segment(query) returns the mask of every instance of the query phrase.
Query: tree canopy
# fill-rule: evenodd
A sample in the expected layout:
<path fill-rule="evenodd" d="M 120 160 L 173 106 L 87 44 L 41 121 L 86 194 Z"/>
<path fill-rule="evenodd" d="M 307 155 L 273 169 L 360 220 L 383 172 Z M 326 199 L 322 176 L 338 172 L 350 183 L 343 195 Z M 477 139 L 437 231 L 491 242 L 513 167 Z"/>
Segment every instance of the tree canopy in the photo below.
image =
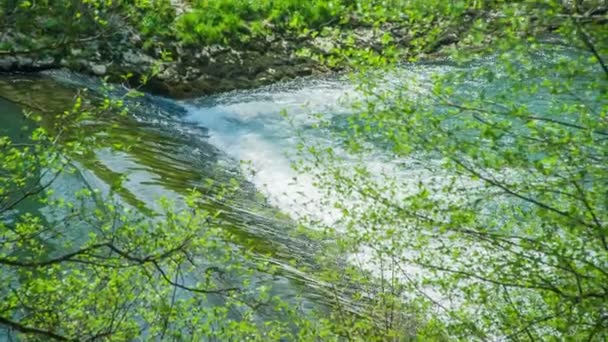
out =
<path fill-rule="evenodd" d="M 478 2 L 481 8 L 492 8 L 493 13 L 475 19 L 463 40 L 452 48 L 448 66 L 430 64 L 425 75 L 403 74 L 407 64 L 387 69 L 398 79 L 386 87 L 387 71 L 366 70 L 360 87 L 365 99 L 348 118 L 346 128 L 335 128 L 335 121 L 320 122 L 320 126 L 337 132 L 344 143 L 344 151 L 303 145 L 302 155 L 314 154 L 314 165 L 325 165 L 319 169 L 302 163 L 302 171 L 315 171 L 332 204 L 344 214 L 339 225 L 323 225 L 326 236 L 340 241 L 339 251 L 354 256 L 353 274 L 358 275 L 363 267 L 370 275 L 356 280 L 366 285 L 358 295 L 373 292 L 381 313 L 393 315 L 393 301 L 407 299 L 415 306 L 427 307 L 441 324 L 445 338 L 491 340 L 605 340 L 608 329 L 605 304 L 607 298 L 606 277 L 606 172 L 608 88 L 606 29 L 603 2 L 548 2 Z M 350 160 L 363 160 L 380 146 L 385 152 L 383 159 L 387 165 L 380 171 L 368 168 L 364 162 L 345 168 Z M 388 319 L 384 321 L 387 331 L 400 328 Z"/>

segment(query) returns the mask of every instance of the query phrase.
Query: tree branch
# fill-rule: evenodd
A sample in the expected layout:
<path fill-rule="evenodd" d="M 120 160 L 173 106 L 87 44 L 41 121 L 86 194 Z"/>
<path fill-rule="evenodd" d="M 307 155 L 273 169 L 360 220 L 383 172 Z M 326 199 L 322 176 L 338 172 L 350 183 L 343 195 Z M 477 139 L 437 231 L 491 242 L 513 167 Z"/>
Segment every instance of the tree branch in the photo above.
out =
<path fill-rule="evenodd" d="M 33 267 L 35 268 L 48 266 L 72 260 L 76 256 L 86 254 L 90 251 L 109 245 L 106 243 L 101 243 L 90 246 L 71 253 L 66 254 L 60 257 L 44 261 L 21 261 L 13 260 L 9 258 L 0 258 L 0 264 L 17 267 Z"/>
<path fill-rule="evenodd" d="M 51 331 L 32 327 L 27 326 L 15 321 L 13 321 L 7 318 L 0 316 L 0 324 L 16 330 L 22 333 L 29 334 L 34 334 L 42 336 L 47 338 L 51 338 L 60 341 L 76 341 L 73 339 L 71 339 Z"/>
<path fill-rule="evenodd" d="M 190 287 L 173 281 L 171 280 L 160 266 L 157 261 L 153 260 L 152 259 L 152 263 L 159 272 L 165 281 L 175 287 L 188 291 L 197 293 L 210 294 L 217 294 L 222 293 L 239 291 L 240 289 L 235 287 L 212 290 L 208 290 L 197 288 Z"/>
<path fill-rule="evenodd" d="M 573 19 L 577 26 L 579 34 L 583 42 L 597 60 L 603 70 L 606 77 L 608 80 L 608 66 L 599 53 L 596 48 L 591 38 L 581 25 L 579 20 L 573 18 Z"/>

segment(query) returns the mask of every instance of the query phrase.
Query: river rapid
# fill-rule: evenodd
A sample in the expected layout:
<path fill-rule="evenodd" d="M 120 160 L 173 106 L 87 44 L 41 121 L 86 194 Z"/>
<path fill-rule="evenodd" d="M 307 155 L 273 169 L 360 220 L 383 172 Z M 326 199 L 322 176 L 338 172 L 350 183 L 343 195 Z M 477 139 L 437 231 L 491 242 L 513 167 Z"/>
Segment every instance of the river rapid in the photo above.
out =
<path fill-rule="evenodd" d="M 68 199 L 83 186 L 96 188 L 107 194 L 114 181 L 122 177 L 124 181 L 117 192 L 121 205 L 132 207 L 147 215 L 162 212 L 159 199 L 166 198 L 180 206 L 183 198 L 193 188 L 200 190 L 209 201 L 205 203 L 212 210 L 222 210 L 220 225 L 241 238 L 242 248 L 253 249 L 261 259 L 279 267 L 281 276 L 271 278 L 273 292 L 284 298 L 303 298 L 304 305 L 323 306 L 331 301 L 328 288 L 313 275 L 300 271 L 302 267 L 315 268 L 315 256 L 323 251 L 320 244 L 294 233 L 298 219 L 311 218 L 330 225 L 339 218 L 339 211 L 326 206 L 323 192 L 316 188 L 313 175 L 297 173 L 292 167 L 300 143 L 339 150 L 341 146 L 332 129 L 315 127 L 319 121 L 330 120 L 338 126 L 345 121 L 353 110 L 351 101 L 361 99 L 361 94 L 347 77 L 303 78 L 252 90 L 237 91 L 185 101 L 175 101 L 148 95 L 131 104 L 133 108 L 127 117 L 106 118 L 90 123 L 88 128 L 95 134 L 104 134 L 103 143 L 92 158 L 77 159 L 78 173 L 61 175 L 53 184 L 55 195 Z M 42 113 L 48 118 L 55 112 L 63 110 L 73 102 L 75 90 L 88 88 L 91 93 L 101 93 L 101 84 L 97 79 L 63 71 L 54 71 L 33 78 L 16 76 L 6 77 L 0 84 L 3 97 L 11 99 L 13 103 L 1 98 L 0 128 L 12 138 L 27 138 L 22 126 L 29 124 L 20 112 L 25 108 Z M 420 66 L 407 70 L 407 75 L 394 75 L 386 79 L 388 85 L 414 77 L 419 81 L 445 66 Z M 397 164 L 383 157 L 381 152 L 364 160 L 366 166 L 379 172 L 394 171 Z M 235 179 L 241 188 L 229 203 L 215 200 L 217 186 L 232 184 Z M 20 210 L 40 211 L 48 221 L 61 221 L 65 214 L 30 202 Z M 75 223 L 69 238 L 77 242 L 86 239 L 88 229 L 85 223 Z M 270 281 L 265 275 L 260 275 L 258 281 Z M 119 96 L 122 90 L 118 89 L 110 96 Z M 100 133 L 111 126 L 110 133 Z M 128 144 L 129 150 L 117 148 Z M 298 260 L 298 267 L 293 267 L 293 260 Z M 362 160 L 352 160 L 353 166 Z"/>
<path fill-rule="evenodd" d="M 129 104 L 131 113 L 125 117 L 104 118 L 88 123 L 84 129 L 103 136 L 103 142 L 91 157 L 76 159 L 78 173 L 62 174 L 52 185 L 54 196 L 69 199 L 83 186 L 99 189 L 107 195 L 116 179 L 123 178 L 123 184 L 116 191 L 119 204 L 133 208 L 146 215 L 154 215 L 163 211 L 158 200 L 167 199 L 180 208 L 183 204 L 182 200 L 192 188 L 201 191 L 207 200 L 203 205 L 222 212 L 219 224 L 241 239 L 243 248 L 253 249 L 260 259 L 280 267 L 281 277 L 272 277 L 272 289 L 285 298 L 304 297 L 304 305 L 324 305 L 327 295 L 323 283 L 292 266 L 295 258 L 300 266 L 314 267 L 314 256 L 320 251 L 317 243 L 292 233 L 302 215 L 315 212 L 308 209 L 304 201 L 317 195 L 311 181 L 295 181 L 297 175 L 290 165 L 298 138 L 296 132 L 307 132 L 315 139 L 330 140 L 312 129 L 312 113 L 346 113 L 347 104 L 339 102 L 353 88 L 347 81 L 338 79 L 302 79 L 250 91 L 238 91 L 181 102 L 147 95 Z M 87 89 L 94 94 L 102 93 L 101 84 L 97 79 L 62 71 L 56 71 L 33 77 L 9 76 L 0 79 L 0 134 L 9 136 L 14 141 L 26 140 L 33 124 L 22 115 L 23 109 L 43 114 L 43 124 L 52 122 L 54 113 L 63 111 L 72 104 L 77 89 Z M 18 211 L 38 211 L 50 222 L 60 222 L 66 213 L 27 201 Z M 88 230 L 85 222 L 74 222 L 68 239 L 78 242 L 86 240 Z M 224 186 L 231 186 L 237 180 L 240 189 L 227 201 L 216 201 L 217 190 Z M 120 96 L 123 92 L 118 88 L 109 96 Z M 259 281 L 269 281 L 260 274 Z M 294 120 L 284 116 L 286 111 Z"/>
<path fill-rule="evenodd" d="M 254 249 L 260 257 L 282 269 L 281 276 L 272 278 L 274 290 L 286 297 L 304 296 L 306 302 L 313 305 L 326 303 L 324 285 L 311 276 L 292 267 L 291 260 L 296 259 L 305 266 L 314 267 L 314 256 L 322 251 L 320 245 L 293 233 L 299 219 L 311 216 L 328 224 L 336 220 L 340 213 L 324 205 L 324 193 L 315 187 L 313 175 L 301 174 L 292 169 L 300 143 L 339 151 L 342 147 L 331 129 L 315 127 L 319 120 L 332 121 L 338 127 L 352 112 L 351 102 L 363 97 L 348 79 L 335 76 L 323 79 L 303 78 L 253 90 L 237 91 L 185 101 L 174 101 L 147 95 L 138 100 L 138 107 L 126 117 L 108 119 L 90 124 L 96 132 L 102 132 L 104 127 L 113 126 L 104 146 L 96 151 L 94 158 L 79 161 L 79 173 L 61 176 L 53 186 L 56 193 L 67 197 L 84 183 L 106 191 L 118 176 L 126 179 L 117 193 L 124 204 L 148 213 L 160 212 L 158 201 L 162 196 L 179 204 L 191 188 L 200 189 L 209 200 L 208 206 L 222 209 L 222 226 L 244 239 L 241 248 Z M 21 127 L 26 123 L 21 112 L 27 104 L 32 110 L 44 109 L 50 112 L 70 102 L 76 88 L 99 89 L 100 83 L 96 79 L 61 71 L 32 78 L 11 76 L 0 79 L 0 134 L 16 139 L 25 137 Z M 411 180 L 410 185 L 437 176 L 429 173 L 428 168 L 410 161 L 406 171 L 402 167 L 404 160 L 394 160 L 379 146 L 377 152 L 352 161 L 352 166 L 362 162 L 371 170 Z M 411 96 L 423 96 L 432 74 L 449 72 L 457 67 L 449 63 L 430 64 L 410 64 L 396 74 L 384 77 L 383 84 L 389 88 L 408 82 L 417 85 Z M 238 193 L 229 203 L 213 200 L 216 194 L 209 184 L 231 184 L 235 179 L 239 185 Z M 31 203 L 25 210 L 39 210 L 50 220 L 57 214 Z M 129 144 L 131 149 L 118 151 L 115 144 Z M 77 240 L 87 234 L 76 230 L 71 238 Z M 484 84 L 469 84 L 471 92 L 478 91 Z M 479 63 L 493 63 L 491 59 Z M 404 181 L 404 191 L 409 183 Z"/>

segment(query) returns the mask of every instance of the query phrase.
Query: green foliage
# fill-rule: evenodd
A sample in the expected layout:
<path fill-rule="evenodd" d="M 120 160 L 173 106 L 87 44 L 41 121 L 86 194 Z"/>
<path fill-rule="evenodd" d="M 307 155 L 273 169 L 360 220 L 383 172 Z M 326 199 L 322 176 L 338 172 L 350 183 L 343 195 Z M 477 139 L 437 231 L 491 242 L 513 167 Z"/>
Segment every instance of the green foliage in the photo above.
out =
<path fill-rule="evenodd" d="M 381 51 L 357 49 L 354 43 L 328 63 L 350 62 L 362 68 L 358 85 L 366 100 L 358 104 L 344 126 L 322 121 L 322 128 L 334 131 L 349 155 L 342 160 L 339 151 L 302 144 L 304 161 L 295 167 L 314 174 L 329 203 L 341 216 L 337 222 L 303 221 L 300 230 L 322 246 L 314 267 L 292 266 L 315 277 L 331 305 L 319 310 L 301 307 L 297 299 L 274 292 L 269 279 L 280 276 L 276 268 L 252 249 L 241 248 L 222 219 L 222 211 L 195 190 L 180 203 L 161 200 L 158 213 L 142 211 L 136 198 L 125 198 L 122 175 L 108 173 L 109 190 L 101 192 L 85 184 L 68 199 L 52 192 L 52 182 L 75 175 L 98 147 L 128 150 L 131 142 L 93 134 L 85 125 L 104 115 L 127 114 L 124 102 L 141 94 L 134 89 L 122 98 L 108 96 L 96 102 L 80 96 L 71 109 L 53 117 L 50 126 L 31 113 L 33 129 L 27 142 L 0 137 L 0 325 L 18 333 L 21 340 L 302 340 L 306 341 L 467 340 L 605 340 L 607 336 L 607 194 L 608 32 L 603 21 L 590 16 L 590 2 L 576 2 L 573 8 L 556 1 L 525 2 L 468 0 L 397 1 L 243 1 L 194 1 L 192 11 L 177 17 L 167 1 L 3 1 L 0 19 L 23 33 L 42 39 L 19 42 L 27 48 L 53 47 L 58 35 L 72 45 L 95 34 L 116 32 L 112 20 L 124 13 L 152 47 L 174 34 L 188 44 L 235 43 L 266 34 L 312 34 L 326 26 L 369 25 L 379 30 L 387 22 L 407 23 L 409 57 L 434 51 L 446 30 L 458 28 L 460 42 L 450 51 L 452 67 L 428 68 L 429 74 L 401 76 L 399 85 L 387 89 L 385 76 L 403 73 L 393 36 L 384 32 Z M 383 150 L 382 160 L 395 172 L 378 172 L 351 162 L 368 158 L 371 148 Z M 228 186 L 214 191 L 216 201 L 227 201 L 240 181 L 231 179 Z M 26 208 L 45 205 L 51 216 Z"/>
<path fill-rule="evenodd" d="M 318 0 L 305 2 L 292 0 L 269 1 L 229 0 L 210 1 L 201 0 L 193 3 L 193 11 L 185 14 L 178 19 L 177 26 L 178 34 L 184 42 L 191 44 L 227 43 L 242 40 L 247 40 L 249 36 L 259 36 L 270 33 L 279 34 L 289 31 L 297 33 L 306 29 L 317 29 L 338 21 L 340 16 L 347 13 L 346 8 L 352 5 L 352 1 L 338 0 L 324 1 Z"/>
<path fill-rule="evenodd" d="M 137 4 L 134 6 L 125 6 L 125 10 L 130 16 L 129 22 L 134 23 L 139 32 L 146 38 L 149 39 L 158 40 L 172 36 L 172 25 L 176 16 L 175 10 L 169 1 L 165 0 L 160 1 L 142 1 L 141 4 Z"/>
<path fill-rule="evenodd" d="M 316 34 L 329 27 L 346 29 L 359 26 L 377 26 L 389 21 L 393 23 L 405 21 L 418 25 L 423 22 L 435 21 L 444 14 L 459 15 L 449 11 L 453 8 L 444 1 L 433 1 L 422 7 L 418 1 L 411 2 L 400 0 L 379 1 L 375 0 L 315 0 L 306 2 L 294 0 L 263 0 L 259 1 L 241 0 L 199 0 L 192 3 L 192 10 L 178 18 L 176 24 L 176 34 L 187 44 L 206 44 L 221 43 L 226 44 L 247 41 L 253 37 L 274 34 L 296 37 L 301 35 Z M 462 12 L 467 8 L 462 2 Z"/>
<path fill-rule="evenodd" d="M 604 341 L 608 335 L 608 322 L 605 315 L 608 249 L 606 192 L 608 81 L 608 45 L 605 18 L 589 18 L 593 6 L 572 8 L 561 2 L 517 2 L 453 1 L 440 5 L 413 1 L 409 16 L 434 14 L 437 19 L 447 15 L 456 24 L 467 10 L 492 9 L 492 18 L 482 11 L 451 51 L 451 64 L 417 69 L 422 75 L 409 74 L 406 67 L 393 66 L 389 59 L 377 60 L 377 54 L 358 53 L 362 74 L 358 80 L 366 101 L 359 103 L 346 128 L 336 126 L 334 122 L 322 122 L 322 127 L 335 131 L 350 155 L 342 159 L 336 151 L 303 144 L 302 156 L 313 162 L 297 165 L 304 172 L 314 172 L 328 202 L 343 214 L 336 224 L 308 223 L 322 229 L 322 241 L 336 241 L 337 253 L 350 257 L 360 270 L 337 278 L 344 280 L 353 277 L 360 290 L 355 296 L 373 293 L 374 300 L 396 301 L 420 308 L 429 316 L 418 337 L 429 338 L 429 331 L 443 331 L 437 338 L 472 340 L 575 340 Z M 352 160 L 365 160 L 371 156 L 386 162 L 381 173 L 362 165 L 351 166 Z M 429 46 L 437 35 L 418 36 L 419 46 Z M 393 317 L 391 304 L 375 312 Z M 326 262 L 327 276 L 339 272 Z M 361 276 L 361 269 L 370 271 L 368 276 Z M 392 88 L 384 84 L 390 77 Z"/>
<path fill-rule="evenodd" d="M 237 247 L 236 238 L 222 224 L 220 207 L 207 205 L 208 200 L 196 191 L 186 194 L 179 204 L 161 199 L 158 212 L 150 213 L 130 204 L 121 191 L 123 177 L 114 177 L 110 189 L 99 191 L 83 180 L 81 188 L 67 194 L 56 193 L 54 183 L 69 178 L 83 179 L 79 164 L 85 162 L 95 150 L 115 143 L 99 139 L 87 126 L 93 117 L 98 119 L 121 112 L 125 98 L 104 98 L 99 101 L 79 97 L 71 109 L 52 118 L 50 127 L 33 129 L 28 140 L 15 142 L 4 136 L 0 140 L 0 325 L 21 340 L 130 340 L 141 338 L 156 339 L 278 340 L 293 335 L 292 325 L 300 324 L 299 311 L 291 308 L 280 298 L 275 296 L 266 283 L 276 271 L 251 251 Z M 228 199 L 239 184 L 233 181 L 230 186 L 214 188 L 215 201 Z M 260 307 L 272 307 L 271 316 L 261 319 L 258 311 Z M 32 126 L 45 125 L 41 117 L 31 114 Z M 104 127 L 105 138 L 112 137 L 112 127 Z M 272 317 L 292 317 L 286 320 Z"/>
<path fill-rule="evenodd" d="M 9 33 L 8 40 L 13 46 L 1 52 L 19 54 L 28 54 L 44 57 L 64 57 L 73 49 L 82 49 L 87 43 L 96 42 L 97 51 L 84 51 L 85 54 L 101 53 L 106 55 L 131 33 L 137 33 L 147 47 L 162 45 L 162 41 L 174 36 L 173 31 L 173 23 L 175 19 L 175 10 L 168 0 L 152 1 L 115 0 L 109 1 L 102 0 L 86 1 L 56 0 L 30 2 L 26 1 L 7 0 L 2 2 L 0 15 L 3 31 Z"/>

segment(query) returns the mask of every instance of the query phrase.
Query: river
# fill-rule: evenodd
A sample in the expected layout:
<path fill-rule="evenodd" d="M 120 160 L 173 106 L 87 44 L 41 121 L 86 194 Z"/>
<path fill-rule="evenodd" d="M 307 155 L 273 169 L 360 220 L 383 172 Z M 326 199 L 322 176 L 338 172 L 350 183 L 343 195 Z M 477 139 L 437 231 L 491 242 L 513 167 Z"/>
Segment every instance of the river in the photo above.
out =
<path fill-rule="evenodd" d="M 323 304 L 327 295 L 323 285 L 311 276 L 293 267 L 293 259 L 298 260 L 299 266 L 313 267 L 315 253 L 319 252 L 317 243 L 291 233 L 296 226 L 295 220 L 305 207 L 301 200 L 315 193 L 311 183 L 294 183 L 296 174 L 290 167 L 290 155 L 296 143 L 295 131 L 309 124 L 308 115 L 321 110 L 339 113 L 346 106 L 338 107 L 338 100 L 351 88 L 346 81 L 335 79 L 322 80 L 303 79 L 250 91 L 239 91 L 182 102 L 173 101 L 148 95 L 138 100 L 127 117 L 102 118 L 82 128 L 103 136 L 103 143 L 91 158 L 77 159 L 78 173 L 61 175 L 53 184 L 54 196 L 70 199 L 79 188 L 87 185 L 107 193 L 115 180 L 124 176 L 124 183 L 117 190 L 121 204 L 135 208 L 149 216 L 162 211 L 158 200 L 166 198 L 180 205 L 182 197 L 194 188 L 201 190 L 208 200 L 205 204 L 214 210 L 221 209 L 221 226 L 240 237 L 242 248 L 254 249 L 259 258 L 280 267 L 282 277 L 273 277 L 273 291 L 285 298 L 304 297 L 305 303 Z M 92 92 L 101 92 L 101 84 L 97 79 L 62 71 L 32 77 L 8 76 L 0 80 L 0 134 L 10 136 L 13 140 L 26 139 L 28 131 L 23 126 L 34 126 L 21 114 L 24 109 L 41 112 L 47 121 L 52 121 L 52 114 L 63 110 L 73 102 L 76 89 L 88 88 Z M 49 221 L 61 221 L 65 213 L 29 202 L 21 206 L 19 211 L 38 211 Z M 228 202 L 215 200 L 216 191 L 222 185 L 229 185 L 236 179 L 241 190 Z M 71 229 L 69 239 L 79 241 L 87 237 L 86 223 L 76 222 L 77 229 Z M 285 109 L 298 120 L 288 120 L 280 113 Z M 128 145 L 129 149 L 117 149 L 118 144 Z M 321 138 L 313 129 L 310 133 Z"/>
<path fill-rule="evenodd" d="M 95 134 L 104 134 L 103 146 L 95 151 L 94 157 L 78 160 L 79 173 L 63 175 L 54 182 L 55 195 L 68 198 L 85 184 L 107 193 L 115 179 L 125 177 L 122 186 L 117 190 L 122 204 L 135 208 L 149 215 L 160 211 L 159 198 L 167 198 L 178 203 L 191 188 L 201 189 L 209 201 L 206 205 L 222 210 L 221 226 L 242 238 L 242 248 L 254 249 L 260 258 L 280 267 L 282 277 L 273 277 L 273 291 L 285 298 L 304 298 L 305 305 L 325 305 L 328 301 L 328 289 L 312 275 L 298 271 L 302 266 L 313 267 L 315 255 L 321 252 L 319 244 L 292 233 L 299 218 L 312 216 L 329 224 L 336 219 L 337 211 L 324 205 L 323 194 L 315 187 L 312 175 L 300 174 L 293 170 L 291 165 L 296 159 L 297 146 L 302 141 L 319 146 L 340 148 L 331 130 L 314 128 L 319 119 L 331 120 L 338 125 L 346 119 L 351 111 L 350 101 L 361 96 L 347 78 L 330 77 L 325 79 L 303 78 L 252 90 L 237 91 L 185 101 L 174 101 L 147 95 L 140 99 L 127 117 L 104 118 L 85 127 Z M 2 134 L 25 137 L 21 128 L 26 122 L 21 113 L 25 105 L 48 116 L 72 103 L 75 89 L 89 88 L 92 93 L 101 92 L 98 79 L 62 71 L 56 71 L 33 77 L 9 76 L 0 85 L 4 96 L 18 103 L 12 103 L 0 98 Z M 214 201 L 214 187 L 208 188 L 210 183 L 227 185 L 235 178 L 240 184 L 240 190 L 229 204 Z M 38 210 L 50 221 L 61 221 L 63 213 L 33 204 L 20 210 Z M 77 241 L 86 238 L 86 224 L 80 223 L 80 230 L 72 229 L 70 239 Z M 435 69 L 423 66 L 409 71 L 408 75 L 426 76 Z M 383 159 L 369 158 L 366 165 L 383 168 Z M 129 150 L 115 149 L 117 145 L 129 145 Z M 397 82 L 397 77 L 389 77 L 388 82 Z M 298 268 L 293 267 L 293 260 L 298 260 Z"/>
<path fill-rule="evenodd" d="M 93 158 L 79 161 L 79 174 L 62 176 L 54 186 L 57 193 L 67 196 L 85 182 L 106 190 L 117 177 L 126 177 L 118 192 L 123 203 L 148 213 L 159 212 L 158 200 L 163 196 L 179 203 L 190 188 L 202 189 L 209 201 L 207 205 L 222 209 L 222 226 L 241 237 L 242 248 L 255 249 L 260 258 L 276 265 L 282 270 L 281 277 L 273 279 L 275 291 L 286 297 L 295 297 L 303 294 L 307 303 L 325 303 L 324 286 L 311 276 L 292 267 L 292 259 L 314 268 L 314 257 L 321 247 L 308 239 L 291 234 L 299 218 L 313 216 L 330 224 L 338 213 L 325 207 L 322 193 L 314 185 L 313 176 L 295 172 L 292 167 L 300 141 L 323 148 L 341 149 L 341 144 L 329 128 L 315 128 L 319 119 L 328 120 L 338 126 L 345 121 L 351 111 L 350 100 L 362 97 L 351 82 L 338 76 L 322 79 L 303 78 L 253 90 L 237 91 L 185 101 L 174 101 L 147 95 L 139 101 L 140 106 L 125 117 L 105 119 L 91 124 L 93 131 L 102 132 L 104 127 L 112 127 L 103 147 L 98 149 Z M 23 105 L 51 111 L 69 102 L 75 88 L 89 87 L 96 92 L 101 84 L 95 79 L 65 72 L 52 72 L 36 78 L 6 77 L 0 85 L 1 96 L 12 99 L 15 103 L 0 98 L 0 135 L 8 135 L 15 139 L 23 138 Z M 367 167 L 382 173 L 400 174 L 415 183 L 423 179 L 436 177 L 414 162 L 404 171 L 401 167 L 403 160 L 393 160 L 381 150 L 363 160 Z M 411 96 L 423 96 L 425 80 L 435 73 L 445 72 L 457 67 L 448 63 L 409 65 L 395 75 L 386 76 L 384 83 L 389 87 L 415 79 L 418 88 Z M 214 201 L 214 191 L 207 184 L 228 184 L 235 179 L 241 188 L 230 203 Z M 119 151 L 113 148 L 118 144 L 128 144 L 132 148 Z M 37 207 L 50 221 L 54 214 Z M 478 91 L 484 84 L 471 84 L 471 91 Z M 63 85 L 60 90 L 55 89 L 56 84 Z M 480 63 L 493 63 L 488 59 Z"/>

